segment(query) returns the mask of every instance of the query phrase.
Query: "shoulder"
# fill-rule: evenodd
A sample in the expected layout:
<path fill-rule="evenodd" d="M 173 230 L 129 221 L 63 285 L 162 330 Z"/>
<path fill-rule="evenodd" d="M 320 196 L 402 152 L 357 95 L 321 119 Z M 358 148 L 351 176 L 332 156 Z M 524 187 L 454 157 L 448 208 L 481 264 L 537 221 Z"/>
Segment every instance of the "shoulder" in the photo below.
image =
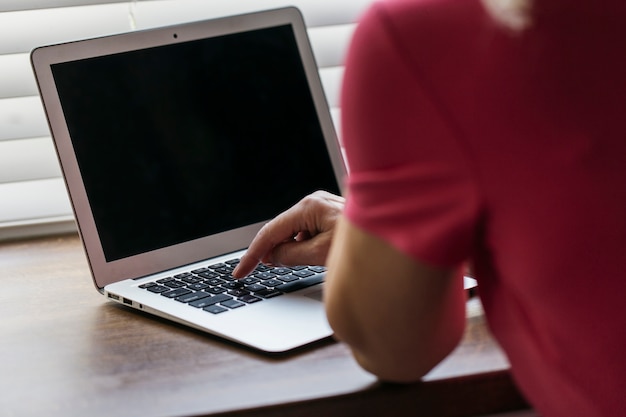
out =
<path fill-rule="evenodd" d="M 366 25 L 370 22 L 380 21 L 399 36 L 419 36 L 430 35 L 429 40 L 433 33 L 445 38 L 453 38 L 459 35 L 473 32 L 485 24 L 491 24 L 491 20 L 486 12 L 481 0 L 382 0 L 374 3 L 363 17 L 362 24 Z"/>
<path fill-rule="evenodd" d="M 461 65 L 468 71 L 476 65 L 480 65 L 480 59 L 494 32 L 495 25 L 480 0 L 383 0 L 373 3 L 362 17 L 355 38 L 357 44 L 366 49 L 373 42 L 378 42 L 383 35 L 395 54 L 399 56 L 411 70 L 419 72 L 421 76 L 433 79 L 448 78 L 459 78 L 458 69 Z"/>

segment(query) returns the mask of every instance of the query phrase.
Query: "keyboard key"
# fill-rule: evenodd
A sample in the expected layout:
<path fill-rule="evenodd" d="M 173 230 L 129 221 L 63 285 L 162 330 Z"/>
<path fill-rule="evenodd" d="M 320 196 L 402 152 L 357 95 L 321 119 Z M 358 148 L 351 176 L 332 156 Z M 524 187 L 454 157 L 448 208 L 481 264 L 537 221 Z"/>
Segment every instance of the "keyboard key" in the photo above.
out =
<path fill-rule="evenodd" d="M 206 292 L 198 291 L 197 292 L 193 292 L 174 298 L 178 301 L 185 303 L 189 303 L 203 298 L 209 297 L 212 295 Z"/>
<path fill-rule="evenodd" d="M 180 288 L 185 286 L 186 284 L 180 281 L 175 280 L 171 280 L 164 283 L 165 286 L 172 288 Z"/>
<path fill-rule="evenodd" d="M 168 291 L 170 291 L 170 288 L 163 286 L 159 285 L 155 285 L 153 286 L 147 287 L 147 290 L 154 293 L 160 293 Z"/>
<path fill-rule="evenodd" d="M 161 295 L 168 298 L 175 298 L 192 292 L 188 289 L 184 288 L 178 288 L 167 292 L 162 292 Z"/>
<path fill-rule="evenodd" d="M 220 294 L 227 291 L 227 289 L 219 286 L 214 287 L 208 288 L 204 291 L 214 294 Z"/>
<path fill-rule="evenodd" d="M 259 272 L 254 274 L 254 277 L 264 280 L 272 279 L 277 277 L 277 275 L 270 272 Z"/>
<path fill-rule="evenodd" d="M 326 272 L 326 267 L 322 266 L 309 266 L 309 268 L 308 269 L 317 273 L 321 273 Z"/>
<path fill-rule="evenodd" d="M 204 307 L 204 311 L 211 312 L 209 313 L 215 314 L 224 313 L 222 312 L 228 311 L 228 309 L 217 305 L 212 305 L 205 308 Z"/>
<path fill-rule="evenodd" d="M 262 301 L 262 299 L 253 295 L 247 295 L 240 297 L 239 300 L 249 304 L 260 301 Z"/>
<path fill-rule="evenodd" d="M 307 277 L 314 275 L 315 275 L 315 273 L 307 269 L 302 269 L 304 270 L 298 270 L 293 272 L 293 275 L 297 276 L 302 278 Z"/>
<path fill-rule="evenodd" d="M 192 306 L 198 308 L 202 308 L 216 304 L 222 302 L 233 299 L 233 297 L 223 294 L 218 294 L 220 295 L 215 295 L 211 297 L 206 297 L 188 304 Z"/>
<path fill-rule="evenodd" d="M 254 284 L 259 282 L 259 279 L 252 277 L 247 277 L 240 280 L 240 282 L 242 282 L 245 284 Z"/>
<path fill-rule="evenodd" d="M 247 290 L 251 292 L 255 292 L 263 290 L 268 288 L 260 284 L 251 284 L 253 285 L 248 285 L 244 287 Z"/>
<path fill-rule="evenodd" d="M 245 295 L 249 295 L 250 293 L 250 292 L 244 289 L 233 289 L 229 291 L 228 290 L 228 294 L 236 297 L 240 297 Z"/>
<path fill-rule="evenodd" d="M 204 289 L 209 288 L 209 285 L 204 283 L 195 283 L 187 286 L 187 288 L 188 288 L 195 291 L 203 290 Z"/>
<path fill-rule="evenodd" d="M 244 306 L 246 305 L 245 303 L 235 300 L 230 300 L 220 303 L 221 306 L 229 307 L 228 308 L 232 309 Z"/>
<path fill-rule="evenodd" d="M 209 279 L 204 281 L 204 282 L 209 285 L 214 286 L 220 285 L 225 283 L 227 282 L 223 280 L 218 278 L 213 278 Z"/>
<path fill-rule="evenodd" d="M 236 281 L 237 279 L 235 278 L 230 274 L 226 275 L 220 275 L 220 278 L 224 280 L 231 281 Z"/>
<path fill-rule="evenodd" d="M 202 278 L 193 275 L 189 275 L 182 278 L 181 277 L 181 281 L 182 281 L 189 284 L 194 284 L 202 281 Z"/>
<path fill-rule="evenodd" d="M 254 295 L 264 298 L 273 298 L 273 297 L 281 295 L 282 293 L 281 291 L 274 289 L 267 288 L 267 289 L 256 292 Z"/>
<path fill-rule="evenodd" d="M 256 268 L 255 266 L 255 271 L 262 272 L 267 271 L 271 269 L 273 269 L 272 268 L 263 264 L 258 264 Z"/>
<path fill-rule="evenodd" d="M 211 297 L 206 297 L 195 301 L 189 302 L 188 305 L 189 305 L 196 308 L 203 308 L 214 304 L 214 303 L 209 301 Z"/>
<path fill-rule="evenodd" d="M 226 266 L 222 267 L 213 269 L 214 271 L 215 272 L 221 275 L 230 275 L 230 274 L 234 269 L 234 268 L 229 266 Z"/>
<path fill-rule="evenodd" d="M 211 297 L 211 298 L 208 300 L 214 304 L 229 300 L 234 298 L 233 297 L 225 294 L 219 294 Z"/>
<path fill-rule="evenodd" d="M 299 277 L 295 276 L 290 274 L 290 275 L 279 276 L 278 279 L 284 282 L 289 282 L 294 281 L 300 279 Z"/>
<path fill-rule="evenodd" d="M 209 270 L 204 271 L 197 274 L 200 276 L 206 278 L 215 278 L 219 277 L 219 274 Z"/>
<path fill-rule="evenodd" d="M 292 269 L 284 267 L 276 267 L 271 270 L 272 273 L 279 275 L 283 275 L 290 274 L 292 271 Z"/>
<path fill-rule="evenodd" d="M 232 289 L 237 289 L 242 288 L 246 285 L 243 283 L 239 280 L 235 281 L 227 282 L 221 285 L 223 288 Z"/>
<path fill-rule="evenodd" d="M 270 279 L 270 280 L 263 281 L 262 284 L 268 287 L 274 287 L 282 284 L 283 282 L 279 280 L 274 279 Z"/>
<path fill-rule="evenodd" d="M 316 275 L 291 282 L 282 284 L 283 285 L 276 286 L 276 290 L 289 293 L 298 290 L 312 286 L 323 282 L 326 274 L 320 274 Z"/>

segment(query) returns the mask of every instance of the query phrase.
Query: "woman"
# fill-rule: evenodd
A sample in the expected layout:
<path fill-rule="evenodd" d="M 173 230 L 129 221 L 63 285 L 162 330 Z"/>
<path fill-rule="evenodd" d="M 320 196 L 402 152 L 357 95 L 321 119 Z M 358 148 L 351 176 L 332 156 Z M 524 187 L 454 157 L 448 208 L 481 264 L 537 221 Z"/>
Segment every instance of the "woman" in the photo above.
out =
<path fill-rule="evenodd" d="M 268 224 L 256 238 L 235 274 L 244 276 L 259 261 L 278 264 L 314 263 L 325 258 L 332 237 L 325 294 L 328 318 L 338 338 L 349 344 L 361 366 L 388 381 L 412 381 L 421 378 L 458 344 L 465 321 L 461 272 L 471 261 L 490 328 L 507 354 L 519 387 L 542 416 L 625 416 L 626 361 L 621 358 L 626 344 L 626 311 L 621 306 L 626 283 L 626 126 L 620 121 L 626 108 L 625 2 L 614 0 L 543 0 L 531 1 L 463 0 L 392 0 L 374 4 L 361 19 L 347 58 L 342 100 L 343 136 L 350 172 L 347 201 L 324 193 L 314 194 Z"/>

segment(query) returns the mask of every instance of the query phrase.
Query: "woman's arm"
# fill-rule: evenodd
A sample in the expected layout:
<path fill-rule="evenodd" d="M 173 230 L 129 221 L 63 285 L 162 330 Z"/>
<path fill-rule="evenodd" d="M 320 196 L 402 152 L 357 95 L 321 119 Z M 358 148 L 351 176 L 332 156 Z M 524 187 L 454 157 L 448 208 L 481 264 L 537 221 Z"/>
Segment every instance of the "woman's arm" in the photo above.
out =
<path fill-rule="evenodd" d="M 361 366 L 384 380 L 402 382 L 418 380 L 452 351 L 462 337 L 465 321 L 465 298 L 462 275 L 452 269 L 439 269 L 431 267 L 410 258 L 380 239 L 361 230 L 349 223 L 344 217 L 338 223 L 327 263 L 328 267 L 325 291 L 326 308 L 330 324 L 338 338 L 349 345 Z"/>

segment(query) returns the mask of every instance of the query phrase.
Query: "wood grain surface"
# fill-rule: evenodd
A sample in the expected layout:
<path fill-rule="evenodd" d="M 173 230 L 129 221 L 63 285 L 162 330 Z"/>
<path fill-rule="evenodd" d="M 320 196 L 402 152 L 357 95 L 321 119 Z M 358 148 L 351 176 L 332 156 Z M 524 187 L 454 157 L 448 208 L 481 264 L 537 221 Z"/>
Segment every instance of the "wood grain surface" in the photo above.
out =
<path fill-rule="evenodd" d="M 1 319 L 0 354 L 0 416 L 189 416 L 212 415 L 271 416 L 382 416 L 390 415 L 443 416 L 470 416 L 527 407 L 510 378 L 506 359 L 488 331 L 477 298 L 468 302 L 468 324 L 462 344 L 420 383 L 405 385 L 382 384 L 358 367 L 346 346 L 329 339 L 284 355 L 266 355 L 200 332 L 106 301 L 93 285 L 85 255 L 77 234 L 0 243 L 0 315 Z"/>

